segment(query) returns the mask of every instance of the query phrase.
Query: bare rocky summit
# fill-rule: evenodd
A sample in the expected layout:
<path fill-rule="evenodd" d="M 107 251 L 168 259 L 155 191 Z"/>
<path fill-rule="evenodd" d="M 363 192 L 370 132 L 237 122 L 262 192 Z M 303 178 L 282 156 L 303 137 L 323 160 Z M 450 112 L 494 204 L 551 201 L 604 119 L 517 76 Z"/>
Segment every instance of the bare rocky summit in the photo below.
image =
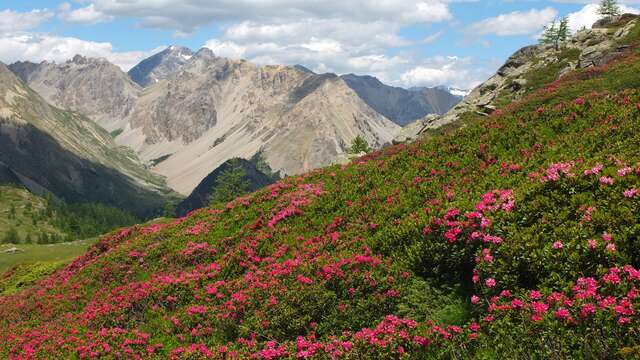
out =
<path fill-rule="evenodd" d="M 201 49 L 177 72 L 145 90 L 141 95 L 132 113 L 130 124 L 118 138 L 119 143 L 133 147 L 146 161 L 169 156 L 154 169 L 167 177 L 170 185 L 178 191 L 187 194 L 208 174 L 227 160 L 234 157 L 249 158 L 261 150 L 270 167 L 285 174 L 297 174 L 332 163 L 338 154 L 345 153 L 351 142 L 357 135 L 363 136 L 373 148 L 378 148 L 391 141 L 399 127 L 367 105 L 342 79 L 332 74 L 318 75 L 292 67 L 280 66 L 259 66 L 243 60 L 233 60 L 217 57 L 209 49 Z"/>
<path fill-rule="evenodd" d="M 109 131 L 121 128 L 125 125 L 141 90 L 120 68 L 104 59 L 87 58 L 79 55 L 64 63 L 58 64 L 50 62 L 44 62 L 37 64 L 26 62 L 20 62 L 10 65 L 10 69 L 15 73 L 28 85 L 37 92 L 49 103 L 57 107 L 82 113 Z"/>
<path fill-rule="evenodd" d="M 132 80 L 142 87 L 147 87 L 167 78 L 181 69 L 184 64 L 194 55 L 192 51 L 186 47 L 176 46 L 170 46 L 164 50 L 144 60 L 127 72 Z"/>

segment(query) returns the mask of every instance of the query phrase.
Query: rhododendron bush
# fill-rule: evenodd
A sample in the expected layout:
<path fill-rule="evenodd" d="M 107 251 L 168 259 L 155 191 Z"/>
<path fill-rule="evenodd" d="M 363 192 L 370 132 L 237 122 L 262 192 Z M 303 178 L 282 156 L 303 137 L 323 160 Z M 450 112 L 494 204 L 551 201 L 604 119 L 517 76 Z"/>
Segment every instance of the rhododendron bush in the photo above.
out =
<path fill-rule="evenodd" d="M 103 237 L 89 252 L 47 278 L 15 295 L 0 297 L 0 357 L 13 359 L 48 358 L 178 359 L 291 358 L 337 359 L 390 358 L 632 358 L 640 355 L 640 239 L 640 94 L 635 90 L 612 89 L 585 93 L 569 101 L 548 100 L 532 107 L 524 103 L 484 118 L 440 130 L 419 143 L 393 146 L 344 166 L 334 166 L 293 177 L 217 208 L 197 210 L 186 217 L 123 229 Z M 590 73 L 589 79 L 616 73 L 615 63 L 608 71 Z M 562 93 L 564 86 L 560 82 L 549 91 Z"/>

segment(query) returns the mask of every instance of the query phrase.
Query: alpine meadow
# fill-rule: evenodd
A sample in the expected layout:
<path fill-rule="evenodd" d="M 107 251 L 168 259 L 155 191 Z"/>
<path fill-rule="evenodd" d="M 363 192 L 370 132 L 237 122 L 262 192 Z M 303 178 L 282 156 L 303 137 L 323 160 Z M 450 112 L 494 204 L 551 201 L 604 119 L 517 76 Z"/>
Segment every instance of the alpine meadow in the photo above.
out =
<path fill-rule="evenodd" d="M 139 20 L 140 31 L 152 39 L 165 21 L 179 39 L 199 38 L 212 20 L 223 24 L 217 38 L 198 51 L 175 45 L 142 55 L 127 69 L 113 63 L 126 53 L 78 56 L 63 62 L 24 55 L 0 71 L 0 359 L 640 359 L 640 17 L 632 2 L 554 3 L 539 11 L 526 4 L 510 4 L 514 12 L 457 23 L 457 8 L 484 13 L 494 7 L 483 2 L 405 1 L 384 5 L 358 0 L 324 3 L 331 11 L 286 0 L 277 5 L 241 0 L 234 4 L 202 4 L 192 13 L 198 1 L 157 3 L 143 0 L 106 0 L 51 5 L 50 22 L 109 29 L 124 18 Z M 416 46 L 438 48 L 439 42 L 410 31 L 427 20 L 407 20 L 424 15 L 467 28 L 460 43 L 504 36 L 539 37 L 539 43 L 518 49 L 476 83 L 471 68 L 456 68 L 460 75 L 444 75 L 465 61 L 450 55 L 439 69 L 398 73 L 379 64 L 370 68 L 372 75 L 355 75 L 362 63 L 347 57 L 344 67 L 331 63 L 351 54 L 325 38 L 321 52 L 335 52 L 319 66 L 316 52 L 306 55 L 317 34 L 337 37 L 368 16 L 403 30 L 367 34 L 377 40 L 352 46 L 359 49 L 421 37 Z M 523 33 L 499 22 L 522 17 L 548 17 Z M 292 14 L 305 18 L 308 34 L 281 18 Z M 413 83 L 408 74 L 436 74 L 434 82 Z M 387 60 L 395 67 L 408 66 L 400 50 Z M 3 13 L 41 15 L 42 10 L 24 12 L 16 5 Z M 0 19 L 0 61 L 7 44 Z M 287 46 L 271 39 L 272 32 L 293 42 Z M 416 52 L 408 40 L 398 48 Z M 341 28 L 332 21 L 354 23 Z"/>

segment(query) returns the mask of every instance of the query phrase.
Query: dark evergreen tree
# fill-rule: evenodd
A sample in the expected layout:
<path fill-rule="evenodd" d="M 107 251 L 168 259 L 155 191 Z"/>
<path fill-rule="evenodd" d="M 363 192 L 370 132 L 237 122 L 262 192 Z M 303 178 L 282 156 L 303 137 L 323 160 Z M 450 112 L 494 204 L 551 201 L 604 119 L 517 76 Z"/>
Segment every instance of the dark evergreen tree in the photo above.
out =
<path fill-rule="evenodd" d="M 250 183 L 243 178 L 246 176 L 244 169 L 237 164 L 237 161 L 232 160 L 230 168 L 221 173 L 217 180 L 210 197 L 210 204 L 213 205 L 228 202 L 249 192 L 250 187 Z"/>

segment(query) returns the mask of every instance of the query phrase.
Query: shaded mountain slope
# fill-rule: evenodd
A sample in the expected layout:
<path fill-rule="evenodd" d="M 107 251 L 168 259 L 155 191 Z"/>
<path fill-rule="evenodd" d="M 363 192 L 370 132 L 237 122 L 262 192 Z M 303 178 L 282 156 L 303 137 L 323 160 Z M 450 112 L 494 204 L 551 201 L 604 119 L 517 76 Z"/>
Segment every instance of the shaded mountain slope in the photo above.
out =
<path fill-rule="evenodd" d="M 168 192 L 162 178 L 149 172 L 139 161 L 133 151 L 118 147 L 108 133 L 81 115 L 60 110 L 52 107 L 8 70 L 4 65 L 0 64 L 0 160 L 22 184 L 39 195 L 46 191 L 71 202 L 101 202 L 133 211 L 140 215 L 149 215 L 164 202 L 161 192 Z"/>

